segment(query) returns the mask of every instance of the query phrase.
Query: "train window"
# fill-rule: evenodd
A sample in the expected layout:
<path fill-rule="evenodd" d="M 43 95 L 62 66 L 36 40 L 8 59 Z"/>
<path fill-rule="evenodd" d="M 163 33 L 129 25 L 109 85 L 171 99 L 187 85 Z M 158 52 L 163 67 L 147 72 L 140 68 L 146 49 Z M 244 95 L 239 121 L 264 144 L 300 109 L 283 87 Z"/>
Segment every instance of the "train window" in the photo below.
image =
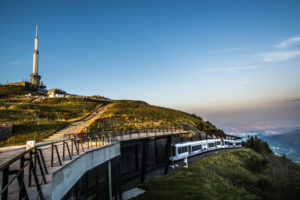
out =
<path fill-rule="evenodd" d="M 214 147 L 215 145 L 215 143 L 208 143 L 208 147 Z"/>
<path fill-rule="evenodd" d="M 220 145 L 221 144 L 219 140 L 217 143 L 217 145 Z"/>
<path fill-rule="evenodd" d="M 187 147 L 179 147 L 178 150 L 178 154 L 180 154 L 188 151 Z"/>

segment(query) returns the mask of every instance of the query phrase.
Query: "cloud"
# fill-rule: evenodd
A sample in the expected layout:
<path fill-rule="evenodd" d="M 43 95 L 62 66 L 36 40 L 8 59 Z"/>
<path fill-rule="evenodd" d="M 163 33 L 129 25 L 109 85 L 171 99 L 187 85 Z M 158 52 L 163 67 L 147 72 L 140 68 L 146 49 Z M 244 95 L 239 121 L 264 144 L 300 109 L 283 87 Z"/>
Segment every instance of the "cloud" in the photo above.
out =
<path fill-rule="evenodd" d="M 299 103 L 300 103 L 300 97 L 296 98 L 292 98 L 284 101 L 287 102 L 291 102 L 294 103 L 292 102 Z"/>
<path fill-rule="evenodd" d="M 213 68 L 208 70 L 211 71 L 225 71 L 229 72 L 234 71 L 251 70 L 259 68 L 258 66 L 243 66 L 245 67 L 237 66 L 232 66 L 230 67 Z"/>
<path fill-rule="evenodd" d="M 276 48 L 284 48 L 289 46 L 295 43 L 300 42 L 300 36 L 296 36 L 298 37 L 293 37 L 286 40 L 276 45 L 273 46 Z"/>
<path fill-rule="evenodd" d="M 257 55 L 259 56 L 261 61 L 266 62 L 284 61 L 287 60 L 294 58 L 298 56 L 300 56 L 300 50 L 296 50 L 298 51 L 280 51 L 264 53 Z"/>
<path fill-rule="evenodd" d="M 31 62 L 32 61 L 21 59 L 17 60 L 15 60 L 10 62 L 9 65 L 15 65 L 26 64 L 30 64 Z"/>

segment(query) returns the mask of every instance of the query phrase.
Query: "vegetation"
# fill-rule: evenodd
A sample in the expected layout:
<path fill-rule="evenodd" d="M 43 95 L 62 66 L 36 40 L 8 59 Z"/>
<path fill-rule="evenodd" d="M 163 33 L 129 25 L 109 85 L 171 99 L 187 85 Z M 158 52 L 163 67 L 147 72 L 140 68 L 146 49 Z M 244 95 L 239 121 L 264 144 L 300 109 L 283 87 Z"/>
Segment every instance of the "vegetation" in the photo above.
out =
<path fill-rule="evenodd" d="M 249 139 L 245 142 L 243 142 L 243 146 L 250 148 L 259 153 L 264 155 L 273 154 L 273 152 L 270 148 L 267 142 L 265 142 L 260 139 L 256 136 L 254 137 L 252 136 L 247 138 Z"/>
<path fill-rule="evenodd" d="M 208 122 L 203 121 L 201 117 L 183 112 L 171 109 L 150 105 L 145 102 L 141 101 L 119 100 L 121 101 L 116 101 L 108 106 L 105 112 L 101 116 L 100 118 L 95 121 L 89 126 L 89 130 L 92 131 L 117 130 L 124 130 L 158 128 L 172 128 L 170 127 L 182 128 L 184 124 L 188 123 L 196 127 L 201 130 L 206 131 L 210 131 L 216 133 L 219 131 L 215 126 Z"/>
<path fill-rule="evenodd" d="M 29 87 L 18 86 L 14 85 L 0 85 L 0 98 L 6 97 L 10 97 L 23 96 L 30 93 L 33 95 L 37 95 L 44 96 L 47 94 L 41 92 L 37 92 L 37 90 L 33 88 Z"/>
<path fill-rule="evenodd" d="M 260 199 L 266 199 L 275 200 L 283 199 L 287 200 L 292 199 L 298 199 L 300 192 L 300 165 L 293 162 L 284 156 L 280 157 L 265 149 L 264 143 L 258 139 L 252 138 L 252 141 L 248 140 L 247 143 L 252 143 L 256 150 L 248 149 L 237 149 L 219 153 L 195 162 L 190 165 L 188 169 L 181 168 L 170 174 L 159 179 L 140 185 L 147 192 L 135 198 L 139 200 L 144 199 L 215 199 L 213 200 L 221 199 L 247 199 L 251 200 Z"/>
<path fill-rule="evenodd" d="M 103 102 L 98 100 L 94 100 L 87 98 L 48 98 L 44 97 L 40 98 L 11 97 L 2 97 L 0 100 L 0 122 L 13 122 L 13 136 L 7 140 L 0 143 L 1 146 L 7 145 L 24 144 L 25 141 L 34 139 L 38 141 L 47 137 L 70 124 L 70 123 L 79 119 L 87 115 L 88 114 L 99 105 L 103 104 Z"/>

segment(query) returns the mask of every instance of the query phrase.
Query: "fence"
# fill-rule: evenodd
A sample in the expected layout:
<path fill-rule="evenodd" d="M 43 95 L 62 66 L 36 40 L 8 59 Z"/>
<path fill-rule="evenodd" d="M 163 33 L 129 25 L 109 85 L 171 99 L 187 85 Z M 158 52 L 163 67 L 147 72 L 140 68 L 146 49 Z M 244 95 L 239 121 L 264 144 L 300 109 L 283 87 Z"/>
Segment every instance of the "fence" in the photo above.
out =
<path fill-rule="evenodd" d="M 65 135 L 66 139 L 37 145 L 33 148 L 26 150 L 0 166 L 0 178 L 2 179 L 1 188 L 1 200 L 14 199 L 44 199 L 42 189 L 42 185 L 48 183 L 46 176 L 50 174 L 49 170 L 53 170 L 53 168 L 62 166 L 77 156 L 86 151 L 115 143 L 122 140 L 126 140 L 143 138 L 156 136 L 171 135 L 184 133 L 188 132 L 183 130 L 172 127 L 169 129 L 146 129 L 138 130 L 116 131 L 109 131 L 93 133 L 83 133 L 75 135 Z"/>

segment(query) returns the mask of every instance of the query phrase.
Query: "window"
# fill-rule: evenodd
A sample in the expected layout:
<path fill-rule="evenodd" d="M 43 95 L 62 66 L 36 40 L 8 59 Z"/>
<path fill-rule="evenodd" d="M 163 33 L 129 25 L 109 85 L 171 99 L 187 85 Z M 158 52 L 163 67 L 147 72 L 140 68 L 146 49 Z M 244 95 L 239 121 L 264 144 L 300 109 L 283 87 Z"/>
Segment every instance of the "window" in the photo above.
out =
<path fill-rule="evenodd" d="M 214 147 L 215 145 L 215 143 L 208 143 L 208 147 Z"/>
<path fill-rule="evenodd" d="M 201 150 L 202 146 L 203 145 L 197 145 L 192 147 L 192 151 L 197 151 Z"/>
<path fill-rule="evenodd" d="M 179 147 L 178 150 L 178 154 L 179 154 L 183 153 L 188 152 L 188 147 L 186 146 L 184 147 Z"/>

